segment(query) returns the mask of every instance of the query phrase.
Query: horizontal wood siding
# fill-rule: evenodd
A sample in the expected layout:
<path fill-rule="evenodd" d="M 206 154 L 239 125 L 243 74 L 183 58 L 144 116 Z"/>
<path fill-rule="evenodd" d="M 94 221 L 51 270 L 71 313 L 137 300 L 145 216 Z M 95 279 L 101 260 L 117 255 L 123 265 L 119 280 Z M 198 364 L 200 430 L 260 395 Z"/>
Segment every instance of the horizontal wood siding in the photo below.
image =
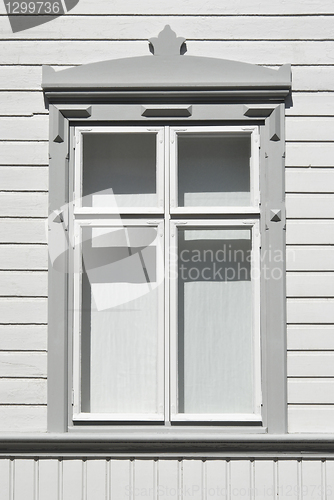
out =
<path fill-rule="evenodd" d="M 334 110 L 334 5 L 332 0 L 297 0 L 273 2 L 266 0 L 236 0 L 232 2 L 173 0 L 167 2 L 123 0 L 81 0 L 71 12 L 51 22 L 12 34 L 3 1 L 0 5 L 0 29 L 2 34 L 0 66 L 0 430 L 45 430 L 46 420 L 45 395 L 47 317 L 47 234 L 45 221 L 48 208 L 48 111 L 45 107 L 41 86 L 42 64 L 53 65 L 56 70 L 105 59 L 147 55 L 147 39 L 158 34 L 166 24 L 187 40 L 187 56 L 195 55 L 239 60 L 275 68 L 284 63 L 292 63 L 293 93 L 286 109 L 287 264 L 289 392 L 289 432 L 334 432 L 334 406 L 332 358 L 334 351 Z M 333 471 L 332 465 L 315 463 L 314 473 L 308 464 L 260 462 L 249 464 L 218 462 L 199 463 L 167 461 L 144 463 L 93 461 L 70 463 L 44 460 L 31 465 L 25 462 L 0 462 L 0 476 L 4 498 L 17 485 L 15 498 L 65 499 L 70 498 L 138 498 L 123 486 L 143 488 L 145 498 L 156 498 L 155 493 L 145 489 L 148 483 L 157 486 L 159 479 L 176 490 L 186 483 L 199 485 L 200 491 L 192 491 L 193 498 L 210 498 L 209 491 L 202 493 L 210 484 L 227 490 L 229 499 L 242 497 L 241 490 L 256 484 L 270 492 L 274 480 L 279 498 L 288 497 L 291 488 L 318 480 Z M 159 498 L 171 498 L 168 489 L 161 489 Z M 37 483 L 18 478 L 33 474 Z M 272 493 L 261 492 L 258 497 L 267 499 Z M 299 500 L 313 497 L 309 490 Z"/>

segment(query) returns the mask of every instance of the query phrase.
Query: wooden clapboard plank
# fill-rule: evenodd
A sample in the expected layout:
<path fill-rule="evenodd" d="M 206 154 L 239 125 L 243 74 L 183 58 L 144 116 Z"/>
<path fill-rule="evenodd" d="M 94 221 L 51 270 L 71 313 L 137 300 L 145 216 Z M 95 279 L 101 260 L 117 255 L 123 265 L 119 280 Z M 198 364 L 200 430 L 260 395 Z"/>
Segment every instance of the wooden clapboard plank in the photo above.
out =
<path fill-rule="evenodd" d="M 290 271 L 334 271 L 333 248 L 329 244 L 328 246 L 287 246 L 286 253 L 287 270 Z"/>
<path fill-rule="evenodd" d="M 30 406 L 26 405 L 22 406 L 17 405 L 15 406 L 0 406 L 0 432 L 46 432 L 47 414 L 46 406 Z"/>
<path fill-rule="evenodd" d="M 0 377 L 6 377 L 4 378 L 15 377 L 19 378 L 28 377 L 33 378 L 46 377 L 47 365 L 47 356 L 45 352 L 10 352 L 0 351 Z"/>
<path fill-rule="evenodd" d="M 327 324 L 334 323 L 334 299 L 287 299 L 287 322 L 293 324 Z"/>
<path fill-rule="evenodd" d="M 0 270 L 7 270 L 46 270 L 48 263 L 48 250 L 46 245 L 24 245 L 0 245 Z"/>
<path fill-rule="evenodd" d="M 315 433 L 319 432 L 322 433 L 330 433 L 334 432 L 334 405 L 288 405 L 288 429 L 290 433 L 306 432 Z"/>
<path fill-rule="evenodd" d="M 334 167 L 334 143 L 286 143 L 286 167 Z"/>
<path fill-rule="evenodd" d="M 34 379 L 10 378 L 12 379 L 0 378 L 0 396 L 1 404 L 11 405 L 12 404 L 30 404 L 35 405 L 42 404 L 46 405 L 47 401 L 47 381 L 44 379 Z"/>
<path fill-rule="evenodd" d="M 286 238 L 287 244 L 293 245 L 308 244 L 325 244 L 332 245 L 334 242 L 334 221 L 303 221 L 305 220 L 300 221 L 288 220 L 286 228 Z"/>
<path fill-rule="evenodd" d="M 0 316 L 2 324 L 43 324 L 47 322 L 47 300 L 44 298 L 0 298 Z"/>
<path fill-rule="evenodd" d="M 292 104 L 287 106 L 285 111 L 287 116 L 334 116 L 334 93 L 328 92 L 320 92 L 316 93 L 308 92 L 302 92 L 300 93 L 292 92 Z"/>
<path fill-rule="evenodd" d="M 287 329 L 287 345 L 288 349 L 293 350 L 334 350 L 334 325 L 289 325 Z"/>
<path fill-rule="evenodd" d="M 330 351 L 302 352 L 291 351 L 293 352 L 288 352 L 288 377 L 334 377 L 334 353 Z"/>
<path fill-rule="evenodd" d="M 13 192 L 15 193 L 3 192 L 0 195 L 0 217 L 47 217 L 48 213 L 48 194 L 46 193 L 26 192 L 22 193 Z"/>
<path fill-rule="evenodd" d="M 47 239 L 46 230 L 46 220 L 42 219 L 10 219 L 0 219 L 0 243 L 46 243 Z"/>
<path fill-rule="evenodd" d="M 0 296 L 22 296 L 43 297 L 47 297 L 47 272 L 45 271 L 40 272 L 18 271 L 0 271 Z"/>
<path fill-rule="evenodd" d="M 334 404 L 334 378 L 292 378 L 288 379 L 288 402 L 291 404 Z"/>
<path fill-rule="evenodd" d="M 333 193 L 334 177 L 334 168 L 286 168 L 286 191 L 292 193 Z"/>
<path fill-rule="evenodd" d="M 324 141 L 332 141 L 334 136 L 334 117 L 288 117 L 286 120 L 286 141 L 305 141 L 309 142 Z"/>
<path fill-rule="evenodd" d="M 45 106 L 43 95 L 41 91 L 23 92 L 10 92 L 2 91 L 0 94 L 0 116 L 32 116 L 33 113 L 44 114 L 48 115 L 48 111 Z"/>
<path fill-rule="evenodd" d="M 48 140 L 49 136 L 49 123 L 48 116 L 44 115 L 35 115 L 37 116 L 21 117 L 0 117 L 0 141 L 15 141 Z"/>
<path fill-rule="evenodd" d="M 286 214 L 288 218 L 299 218 L 303 219 L 314 218 L 324 219 L 329 218 L 334 218 L 334 194 L 326 194 L 323 193 L 319 194 L 286 194 Z"/>
<path fill-rule="evenodd" d="M 45 142 L 1 142 L 1 164 L 5 166 L 10 165 L 32 165 L 39 166 L 48 165 L 48 148 L 49 150 L 48 142 L 44 141 Z"/>
<path fill-rule="evenodd" d="M 287 272 L 287 297 L 334 297 L 334 273 L 322 273 L 320 272 L 314 273 L 306 272 L 308 273 L 294 272 L 296 273 Z"/>
<path fill-rule="evenodd" d="M 47 191 L 48 187 L 48 167 L 33 167 L 25 166 L 27 167 L 11 166 L 12 167 L 4 166 L 0 166 L 0 181 L 1 191 Z"/>

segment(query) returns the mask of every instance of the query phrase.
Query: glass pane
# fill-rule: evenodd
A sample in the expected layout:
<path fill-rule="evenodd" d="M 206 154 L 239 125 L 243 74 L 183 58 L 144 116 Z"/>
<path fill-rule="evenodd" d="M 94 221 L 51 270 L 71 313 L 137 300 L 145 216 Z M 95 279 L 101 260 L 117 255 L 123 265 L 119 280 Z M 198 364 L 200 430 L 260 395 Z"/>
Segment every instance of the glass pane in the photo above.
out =
<path fill-rule="evenodd" d="M 84 227 L 82 231 L 83 237 L 82 314 L 81 328 L 82 350 L 82 412 L 136 413 L 158 413 L 158 369 L 164 369 L 158 366 L 158 325 L 157 234 L 157 227 L 102 227 Z"/>
<path fill-rule="evenodd" d="M 205 206 L 246 206 L 251 204 L 250 177 L 251 135 L 208 133 L 192 133 L 190 134 L 178 134 L 178 206 L 182 207 Z"/>
<path fill-rule="evenodd" d="M 251 253 L 251 229 L 233 228 L 203 228 L 185 229 L 181 228 L 178 233 L 179 257 L 178 312 L 178 388 L 180 413 L 218 414 L 229 413 L 253 413 L 253 369 L 252 290 L 250 257 Z"/>
<path fill-rule="evenodd" d="M 82 189 L 83 201 L 83 206 L 90 207 L 155 207 L 158 203 L 156 175 L 156 133 L 132 133 L 89 133 L 83 134 L 83 185 Z"/>

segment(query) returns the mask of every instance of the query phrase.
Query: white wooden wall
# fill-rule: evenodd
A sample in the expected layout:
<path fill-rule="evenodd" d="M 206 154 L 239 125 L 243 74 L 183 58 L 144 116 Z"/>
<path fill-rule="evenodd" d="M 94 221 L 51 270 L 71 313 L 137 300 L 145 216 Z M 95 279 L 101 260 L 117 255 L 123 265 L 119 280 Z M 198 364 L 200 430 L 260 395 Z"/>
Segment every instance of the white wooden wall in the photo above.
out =
<path fill-rule="evenodd" d="M 0 430 L 45 431 L 46 415 L 47 252 L 45 226 L 48 198 L 48 119 L 41 90 L 41 64 L 50 64 L 57 68 L 114 58 L 147 54 L 147 38 L 154 36 L 167 24 L 187 40 L 188 54 L 233 59 L 275 67 L 290 61 L 293 66 L 293 107 L 287 110 L 287 139 L 286 158 L 288 270 L 287 280 L 288 318 L 289 432 L 334 432 L 334 72 L 334 4 L 332 0 L 236 0 L 229 2 L 214 0 L 169 0 L 165 2 L 150 0 L 81 0 L 71 13 L 47 24 L 12 35 L 2 1 L 0 7 L 1 52 L 0 60 L 0 305 Z M 40 462 L 40 471 L 54 468 L 55 478 L 60 465 L 55 462 Z M 105 464 L 101 462 L 88 462 L 87 475 L 96 467 L 103 476 Z M 16 471 L 38 466 L 32 462 L 18 461 Z M 165 475 L 177 463 L 162 464 Z M 65 485 L 68 463 L 64 462 L 61 467 Z M 217 463 L 211 462 L 208 470 L 215 474 Z M 72 467 L 81 471 L 82 462 L 74 462 Z M 267 467 L 271 470 L 272 464 L 263 462 L 255 467 Z M 252 466 L 248 470 L 244 481 L 250 481 Z M 241 466 L 237 462 L 231 467 L 231 474 Z M 138 467 L 149 467 L 149 462 L 139 462 Z M 297 466 L 292 481 L 297 481 Z M 2 471 L 10 462 L 2 462 Z M 156 469 L 151 463 L 153 478 Z M 30 483 L 30 498 L 34 487 Z M 70 498 L 79 498 L 79 492 Z"/>
<path fill-rule="evenodd" d="M 157 500 L 208 500 L 212 499 L 229 500 L 331 500 L 334 496 L 334 462 L 330 460 L 326 461 L 308 460 L 303 461 L 289 460 L 233 460 L 229 461 L 221 460 L 178 460 L 116 460 L 94 459 L 83 460 L 31 459 L 1 459 L 0 466 L 1 500 Z"/>

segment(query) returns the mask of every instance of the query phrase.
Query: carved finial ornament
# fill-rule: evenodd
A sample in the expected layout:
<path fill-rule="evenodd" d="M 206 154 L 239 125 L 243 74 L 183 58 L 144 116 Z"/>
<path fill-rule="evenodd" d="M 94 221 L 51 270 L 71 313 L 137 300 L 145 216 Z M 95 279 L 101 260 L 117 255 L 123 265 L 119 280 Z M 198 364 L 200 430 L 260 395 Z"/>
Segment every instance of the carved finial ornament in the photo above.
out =
<path fill-rule="evenodd" d="M 181 55 L 182 46 L 185 42 L 185 38 L 181 37 L 177 37 L 176 33 L 171 29 L 169 25 L 166 25 L 164 29 L 159 33 L 158 37 L 151 38 L 149 41 L 153 48 L 153 52 L 155 56 L 172 56 Z"/>

